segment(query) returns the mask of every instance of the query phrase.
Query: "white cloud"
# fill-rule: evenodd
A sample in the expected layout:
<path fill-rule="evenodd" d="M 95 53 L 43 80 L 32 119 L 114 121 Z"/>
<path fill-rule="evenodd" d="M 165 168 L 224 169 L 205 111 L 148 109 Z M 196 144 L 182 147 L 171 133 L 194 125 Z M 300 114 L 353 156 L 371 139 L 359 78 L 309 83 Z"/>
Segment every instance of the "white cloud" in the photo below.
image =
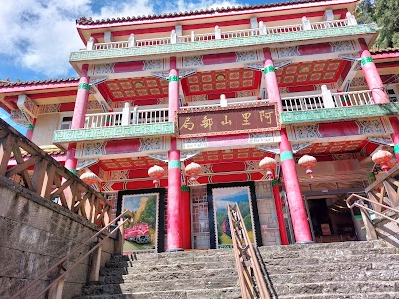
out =
<path fill-rule="evenodd" d="M 68 61 L 70 52 L 76 51 L 83 46 L 75 26 L 75 19 L 84 16 L 90 16 L 94 19 L 155 14 L 173 11 L 187 11 L 199 9 L 240 5 L 235 1 L 226 1 L 216 2 L 209 0 L 202 0 L 198 1 L 192 0 L 180 0 L 174 2 L 142 0 L 107 1 L 91 0 L 2 0 L 0 12 L 0 56 L 11 57 L 14 63 L 23 71 L 29 70 L 36 74 L 41 74 L 47 77 L 59 77 L 66 76 L 72 71 Z"/>

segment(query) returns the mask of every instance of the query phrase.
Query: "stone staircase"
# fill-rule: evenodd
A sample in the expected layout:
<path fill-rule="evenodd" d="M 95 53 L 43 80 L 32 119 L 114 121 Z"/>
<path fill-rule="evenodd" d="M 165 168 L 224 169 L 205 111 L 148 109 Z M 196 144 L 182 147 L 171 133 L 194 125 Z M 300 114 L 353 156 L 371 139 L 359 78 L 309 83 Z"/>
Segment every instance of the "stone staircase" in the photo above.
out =
<path fill-rule="evenodd" d="M 321 244 L 259 247 L 258 251 L 265 267 L 265 273 L 273 298 L 299 298 L 314 299 L 318 298 L 329 299 L 369 298 L 378 299 L 399 298 L 399 250 L 382 241 L 370 241 L 368 242 L 353 242 Z M 75 299 L 153 299 L 182 298 L 186 299 L 241 298 L 232 250 L 219 250 L 195 251 L 155 254 L 156 253 L 139 254 L 132 256 L 116 256 L 101 270 L 101 284 L 85 286 L 82 295 Z"/>

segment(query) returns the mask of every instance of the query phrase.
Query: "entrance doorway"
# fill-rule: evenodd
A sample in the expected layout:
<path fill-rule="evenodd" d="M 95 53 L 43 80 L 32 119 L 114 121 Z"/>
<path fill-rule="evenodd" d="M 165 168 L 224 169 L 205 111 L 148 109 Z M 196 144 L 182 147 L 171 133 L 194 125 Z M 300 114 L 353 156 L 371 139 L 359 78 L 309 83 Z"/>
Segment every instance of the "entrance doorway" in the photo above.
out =
<path fill-rule="evenodd" d="M 310 221 L 314 235 L 314 241 L 317 243 L 322 243 L 339 242 L 360 240 L 357 236 L 353 219 L 353 214 L 344 201 L 347 195 L 343 194 L 329 197 L 315 196 L 309 197 L 305 199 L 307 204 Z"/>

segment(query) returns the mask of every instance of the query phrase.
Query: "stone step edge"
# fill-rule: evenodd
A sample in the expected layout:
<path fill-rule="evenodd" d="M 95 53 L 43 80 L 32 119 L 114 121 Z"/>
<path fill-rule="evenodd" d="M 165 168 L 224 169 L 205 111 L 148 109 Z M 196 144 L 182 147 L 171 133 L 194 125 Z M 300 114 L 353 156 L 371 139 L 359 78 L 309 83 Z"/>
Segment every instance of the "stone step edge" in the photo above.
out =
<path fill-rule="evenodd" d="M 309 272 L 292 272 L 288 273 L 268 273 L 269 278 L 285 276 L 304 275 L 309 275 Z M 359 273 L 359 271 L 353 270 L 341 270 L 339 271 L 321 271 L 316 273 L 312 273 L 312 277 L 315 274 L 320 275 L 329 274 L 338 272 L 344 274 Z M 399 271 L 399 267 L 398 269 L 388 269 L 384 270 L 378 269 L 371 269 L 363 271 L 362 273 L 368 272 L 377 273 L 388 271 Z M 386 264 L 384 263 L 380 263 L 384 265 Z M 399 275 L 398 277 L 398 282 L 399 280 Z M 377 280 L 380 281 L 382 280 Z"/>
<path fill-rule="evenodd" d="M 335 296 L 330 298 L 336 298 L 337 294 L 335 293 L 324 293 L 322 294 L 311 294 L 287 295 L 282 295 L 278 296 L 278 299 L 298 299 L 302 298 L 306 299 L 310 297 L 313 298 L 318 298 L 322 299 L 331 296 Z M 349 298 L 345 296 L 354 296 L 352 297 L 355 298 L 363 298 L 358 296 L 360 295 L 366 295 L 370 297 L 368 298 L 373 298 L 369 296 L 384 295 L 399 295 L 399 292 L 367 292 L 365 293 L 358 293 L 342 294 L 338 294 L 345 297 L 343 298 Z"/>

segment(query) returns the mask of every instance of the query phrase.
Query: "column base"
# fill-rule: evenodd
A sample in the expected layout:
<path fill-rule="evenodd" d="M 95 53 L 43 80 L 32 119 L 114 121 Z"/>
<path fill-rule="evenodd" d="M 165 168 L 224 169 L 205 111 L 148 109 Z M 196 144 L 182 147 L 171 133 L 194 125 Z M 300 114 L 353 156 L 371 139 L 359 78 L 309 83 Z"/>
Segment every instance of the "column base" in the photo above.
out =
<path fill-rule="evenodd" d="M 181 248 L 177 248 L 175 249 L 167 249 L 166 252 L 176 252 L 183 251 L 185 250 Z"/>
<path fill-rule="evenodd" d="M 309 244 L 315 244 L 315 242 L 313 241 L 302 241 L 300 242 L 295 242 L 295 244 L 306 244 L 304 245 Z"/>

